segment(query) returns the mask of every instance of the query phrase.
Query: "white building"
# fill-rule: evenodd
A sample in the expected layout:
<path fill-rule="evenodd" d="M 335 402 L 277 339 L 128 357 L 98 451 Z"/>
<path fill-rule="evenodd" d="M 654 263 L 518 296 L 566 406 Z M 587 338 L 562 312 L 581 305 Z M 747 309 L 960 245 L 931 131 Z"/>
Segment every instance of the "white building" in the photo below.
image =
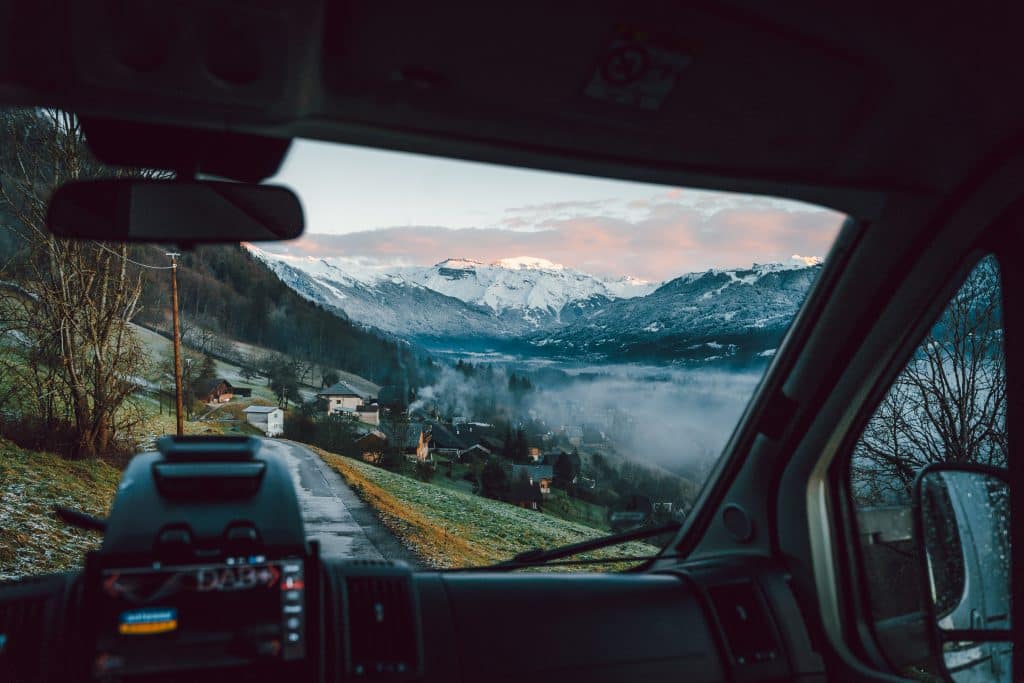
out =
<path fill-rule="evenodd" d="M 317 397 L 326 401 L 326 412 L 329 415 L 339 412 L 355 413 L 357 408 L 364 402 L 364 397 L 356 392 L 343 382 L 339 382 L 319 392 Z"/>
<path fill-rule="evenodd" d="M 280 408 L 271 406 L 248 406 L 244 411 L 248 423 L 256 427 L 265 433 L 269 437 L 274 437 L 283 433 L 284 413 Z"/>

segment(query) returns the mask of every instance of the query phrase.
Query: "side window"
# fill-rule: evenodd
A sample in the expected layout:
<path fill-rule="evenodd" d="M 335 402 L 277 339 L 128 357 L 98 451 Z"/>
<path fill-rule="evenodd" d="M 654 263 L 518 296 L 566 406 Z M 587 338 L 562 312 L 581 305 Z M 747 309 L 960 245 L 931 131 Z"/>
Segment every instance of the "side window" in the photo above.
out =
<path fill-rule="evenodd" d="M 933 463 L 967 462 L 1006 467 L 1008 450 L 1006 415 L 1007 397 L 999 267 L 994 256 L 987 256 L 979 262 L 950 301 L 880 403 L 855 446 L 850 463 L 849 486 L 855 504 L 864 592 L 877 633 L 896 628 L 922 609 L 923 580 L 930 580 L 940 615 L 953 612 L 967 589 L 969 558 L 958 553 L 935 559 L 944 567 L 929 579 L 922 577 L 914 541 L 911 508 L 911 488 L 920 469 Z M 953 505 L 949 500 L 935 500 L 937 507 Z"/>

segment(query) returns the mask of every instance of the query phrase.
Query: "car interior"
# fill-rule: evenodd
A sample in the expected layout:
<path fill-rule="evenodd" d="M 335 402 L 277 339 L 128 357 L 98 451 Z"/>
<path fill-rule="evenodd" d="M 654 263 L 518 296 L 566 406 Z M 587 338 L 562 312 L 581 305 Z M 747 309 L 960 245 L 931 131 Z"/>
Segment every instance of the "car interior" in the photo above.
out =
<path fill-rule="evenodd" d="M 590 680 L 763 681 L 1016 680 L 1024 669 L 1024 652 L 1012 624 L 1024 615 L 1018 589 L 1024 576 L 1009 569 L 1024 552 L 1024 527 L 1007 521 L 1022 504 L 1007 491 L 1023 467 L 1007 456 L 1001 468 L 955 462 L 917 472 L 915 516 L 876 526 L 860 511 L 848 475 L 858 438 L 947 305 L 986 257 L 997 262 L 1006 376 L 1008 452 L 1015 449 L 1024 364 L 1018 354 L 1024 323 L 1012 301 L 1023 287 L 1024 99 L 1016 90 L 1021 11 L 953 5 L 602 1 L 543 5 L 332 1 L 167 3 L 119 0 L 37 0 L 0 3 L 0 100 L 4 105 L 62 109 L 78 115 L 92 152 L 105 163 L 163 171 L 145 182 L 69 183 L 50 201 L 49 228 L 62 237 L 183 244 L 296 237 L 301 231 L 301 209 L 288 192 L 262 193 L 295 139 L 301 138 L 575 174 L 780 197 L 822 205 L 848 215 L 820 273 L 694 505 L 660 554 L 625 572 L 537 572 L 582 550 L 558 549 L 471 571 L 415 570 L 394 561 L 322 559 L 306 537 L 288 471 L 275 455 L 247 438 L 165 438 L 126 469 L 98 551 L 89 554 L 80 570 L 0 583 L 0 679 L 4 681 L 357 680 Z M 1005 534 L 1004 553 L 963 550 L 959 582 L 977 586 L 979 573 L 999 564 L 1003 585 L 984 619 L 935 606 L 940 577 L 922 509 L 956 529 L 956 558 L 982 524 L 957 477 L 970 475 L 1006 489 L 1002 522 L 985 521 L 987 533 Z M 898 589 L 879 588 L 880 556 L 897 541 L 911 543 Z M 177 645 L 125 636 L 172 629 L 188 617 L 201 637 Z M 172 221 L 135 218 L 125 206 L 175 206 Z M 155 594 L 173 609 L 132 611 Z M 907 609 L 883 615 L 877 606 L 905 599 Z M 622 533 L 611 543 L 649 536 L 649 529 Z"/>

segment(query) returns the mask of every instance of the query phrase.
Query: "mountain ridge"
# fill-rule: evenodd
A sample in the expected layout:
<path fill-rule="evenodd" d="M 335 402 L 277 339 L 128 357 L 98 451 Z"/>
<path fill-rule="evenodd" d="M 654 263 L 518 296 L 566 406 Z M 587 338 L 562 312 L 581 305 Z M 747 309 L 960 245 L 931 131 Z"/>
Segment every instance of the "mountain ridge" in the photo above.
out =
<path fill-rule="evenodd" d="M 521 344 L 533 353 L 599 360 L 645 358 L 678 361 L 750 360 L 770 356 L 821 268 L 819 260 L 803 256 L 791 263 L 754 264 L 744 268 L 717 268 L 684 274 L 660 284 L 627 285 L 632 296 L 619 296 L 610 281 L 536 257 L 512 257 L 487 264 L 468 258 L 447 258 L 432 266 L 409 266 L 355 273 L 330 260 L 270 254 L 250 246 L 250 252 L 300 295 L 360 324 L 376 327 L 413 341 L 471 340 Z"/>

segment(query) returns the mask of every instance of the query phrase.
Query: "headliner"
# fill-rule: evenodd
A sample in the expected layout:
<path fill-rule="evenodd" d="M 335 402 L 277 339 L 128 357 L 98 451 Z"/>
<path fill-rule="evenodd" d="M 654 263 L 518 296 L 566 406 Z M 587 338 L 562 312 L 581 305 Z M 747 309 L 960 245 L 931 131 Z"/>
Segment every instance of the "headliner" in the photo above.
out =
<path fill-rule="evenodd" d="M 596 2 L 530 10 L 514 4 L 506 11 L 492 3 L 450 7 L 396 1 L 330 3 L 326 9 L 311 0 L 291 4 L 218 2 L 202 8 L 143 3 L 121 15 L 79 4 L 18 2 L 8 25 L 9 58 L 0 65 L 0 99 L 58 105 L 83 113 L 283 137 L 297 136 L 679 185 L 776 194 L 822 203 L 861 217 L 877 213 L 887 194 L 943 195 L 968 182 L 972 172 L 998 159 L 1022 134 L 1024 99 L 1017 93 L 1016 18 L 955 8 L 854 4 L 709 2 L 671 8 L 656 2 Z M 653 108 L 588 95 L 588 88 L 621 34 L 687 62 Z M 42 22 L 42 11 L 67 17 L 67 22 Z M 70 49 L 39 50 L 49 41 Z"/>

